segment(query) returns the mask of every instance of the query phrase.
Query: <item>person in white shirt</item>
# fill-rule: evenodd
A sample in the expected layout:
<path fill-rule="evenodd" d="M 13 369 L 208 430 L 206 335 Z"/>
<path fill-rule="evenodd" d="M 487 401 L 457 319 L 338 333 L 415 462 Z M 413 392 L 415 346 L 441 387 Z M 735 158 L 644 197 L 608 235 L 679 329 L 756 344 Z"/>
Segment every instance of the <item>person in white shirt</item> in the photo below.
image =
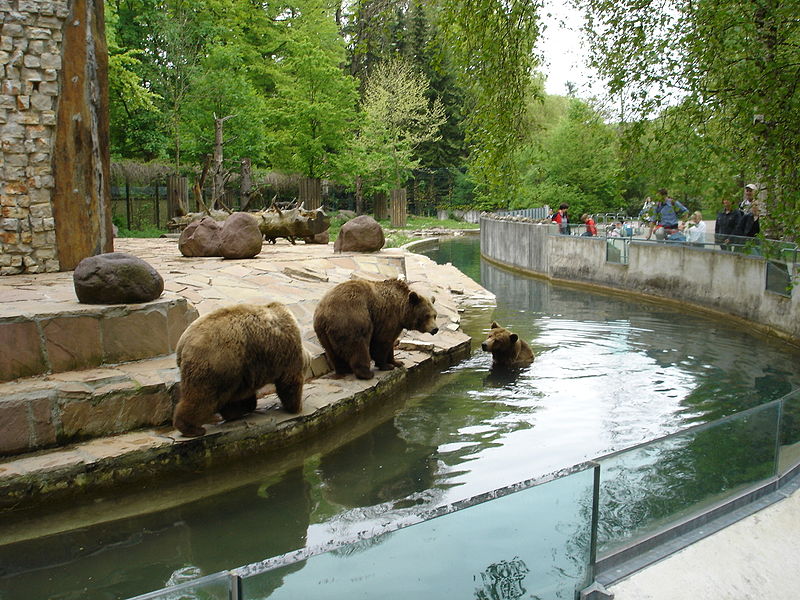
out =
<path fill-rule="evenodd" d="M 684 230 L 687 242 L 697 244 L 699 245 L 705 242 L 706 230 L 706 225 L 702 219 L 702 213 L 699 211 L 695 211 L 692 215 Z"/>

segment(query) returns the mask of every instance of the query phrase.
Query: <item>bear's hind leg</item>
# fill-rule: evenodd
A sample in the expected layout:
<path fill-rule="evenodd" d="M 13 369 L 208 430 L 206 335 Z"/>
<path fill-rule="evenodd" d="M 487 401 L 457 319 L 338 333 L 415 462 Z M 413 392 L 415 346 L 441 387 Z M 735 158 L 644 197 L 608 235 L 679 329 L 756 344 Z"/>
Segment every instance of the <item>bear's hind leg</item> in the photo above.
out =
<path fill-rule="evenodd" d="M 365 343 L 357 343 L 352 346 L 349 356 L 349 364 L 352 371 L 358 379 L 372 379 L 374 375 L 370 368 L 371 356 L 367 344 Z"/>
<path fill-rule="evenodd" d="M 302 407 L 303 373 L 286 379 L 279 379 L 275 381 L 276 392 L 285 410 L 290 413 L 297 414 L 302 411 Z"/>

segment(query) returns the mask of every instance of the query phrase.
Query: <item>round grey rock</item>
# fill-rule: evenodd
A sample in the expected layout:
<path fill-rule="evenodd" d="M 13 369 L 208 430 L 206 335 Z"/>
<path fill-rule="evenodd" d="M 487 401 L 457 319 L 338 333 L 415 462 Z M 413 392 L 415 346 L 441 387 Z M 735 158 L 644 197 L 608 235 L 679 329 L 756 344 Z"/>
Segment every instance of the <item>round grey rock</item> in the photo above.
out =
<path fill-rule="evenodd" d="M 368 215 L 361 215 L 349 221 L 342 226 L 338 237 L 334 244 L 334 252 L 344 252 L 348 251 L 357 252 L 374 252 L 379 250 L 384 246 L 385 240 L 383 229 L 377 221 Z"/>
<path fill-rule="evenodd" d="M 217 221 L 207 215 L 198 221 L 193 221 L 182 231 L 178 241 L 178 247 L 183 256 L 190 257 L 202 257 L 221 256 L 221 238 L 222 228 Z"/>
<path fill-rule="evenodd" d="M 158 272 L 147 262 L 131 254 L 118 252 L 112 252 L 85 258 L 76 266 L 73 276 L 75 292 L 80 302 L 90 304 L 118 304 L 141 303 L 157 299 L 164 291 L 164 281 Z"/>
<path fill-rule="evenodd" d="M 263 236 L 259 228 L 258 221 L 250 214 L 243 212 L 237 212 L 228 216 L 223 225 L 221 235 L 221 253 L 223 257 L 230 259 L 238 259 L 253 258 L 261 252 L 263 241 Z"/>

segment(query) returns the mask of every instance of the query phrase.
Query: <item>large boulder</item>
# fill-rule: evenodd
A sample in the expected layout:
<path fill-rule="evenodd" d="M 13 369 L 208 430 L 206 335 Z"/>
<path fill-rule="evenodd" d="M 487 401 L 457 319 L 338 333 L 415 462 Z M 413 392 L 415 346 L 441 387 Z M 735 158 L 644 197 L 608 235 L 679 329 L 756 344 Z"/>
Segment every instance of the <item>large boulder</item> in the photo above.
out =
<path fill-rule="evenodd" d="M 85 258 L 76 266 L 73 276 L 75 291 L 80 302 L 90 304 L 115 304 L 142 303 L 157 299 L 163 292 L 164 282 L 161 276 L 150 264 L 139 258 L 130 254 L 118 252 L 112 252 Z"/>
<path fill-rule="evenodd" d="M 221 256 L 221 238 L 222 228 L 217 221 L 210 217 L 206 216 L 199 220 L 191 223 L 183 230 L 179 238 L 178 245 L 180 251 L 184 256 L 191 257 L 198 257 Z"/>
<path fill-rule="evenodd" d="M 253 258 L 261 252 L 263 241 L 263 237 L 257 220 L 252 215 L 242 212 L 236 212 L 227 217 L 223 225 L 221 235 L 221 255 L 229 259 L 238 259 Z"/>
<path fill-rule="evenodd" d="M 334 252 L 374 252 L 379 250 L 383 247 L 385 240 L 383 231 L 379 223 L 374 219 L 367 215 L 361 215 L 349 221 L 342 226 L 338 237 L 334 244 Z"/>

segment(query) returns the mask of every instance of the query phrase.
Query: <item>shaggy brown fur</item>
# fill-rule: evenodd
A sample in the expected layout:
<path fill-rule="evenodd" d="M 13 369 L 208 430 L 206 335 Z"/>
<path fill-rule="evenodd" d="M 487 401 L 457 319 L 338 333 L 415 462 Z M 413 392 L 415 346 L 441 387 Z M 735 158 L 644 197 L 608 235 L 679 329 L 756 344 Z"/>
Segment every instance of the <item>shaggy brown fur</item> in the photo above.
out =
<path fill-rule="evenodd" d="M 217 411 L 226 420 L 236 419 L 256 409 L 256 390 L 268 383 L 274 382 L 283 407 L 290 413 L 299 413 L 302 408 L 302 393 L 305 369 L 310 362 L 310 354 L 303 348 L 299 327 L 293 315 L 280 302 L 264 305 L 240 304 L 219 309 L 196 320 L 188 327 L 179 340 L 176 355 L 181 374 L 181 398 L 174 410 L 173 424 L 183 435 L 191 437 L 205 434 L 202 424 L 210 422 Z"/>
<path fill-rule="evenodd" d="M 369 379 L 374 376 L 370 368 L 370 359 L 374 360 L 377 368 L 381 370 L 390 370 L 402 364 L 394 359 L 393 346 L 403 328 L 436 334 L 438 330 L 433 302 L 411 290 L 406 283 L 397 279 L 390 279 L 379 282 L 352 280 L 339 284 L 325 294 L 317 306 L 314 316 L 314 329 L 336 373 L 341 375 L 352 372 L 360 379 Z"/>
<path fill-rule="evenodd" d="M 491 353 L 493 357 L 493 366 L 500 367 L 520 367 L 530 365 L 536 357 L 529 345 L 516 334 L 500 326 L 496 322 L 492 322 L 489 337 L 480 345 L 483 350 Z"/>

